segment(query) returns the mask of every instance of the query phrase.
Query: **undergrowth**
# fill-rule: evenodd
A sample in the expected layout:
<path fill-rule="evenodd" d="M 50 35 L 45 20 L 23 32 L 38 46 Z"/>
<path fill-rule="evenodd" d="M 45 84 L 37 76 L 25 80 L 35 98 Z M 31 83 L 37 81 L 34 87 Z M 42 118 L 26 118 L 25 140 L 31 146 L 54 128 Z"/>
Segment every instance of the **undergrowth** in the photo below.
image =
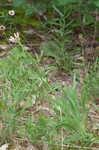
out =
<path fill-rule="evenodd" d="M 41 57 L 35 54 L 35 58 L 30 57 L 30 54 L 21 47 L 16 47 L 11 50 L 10 55 L 0 61 L 1 70 L 0 75 L 1 83 L 1 87 L 2 93 L 1 91 L 0 108 L 0 138 L 3 138 L 0 141 L 1 144 L 11 141 L 13 141 L 14 138 L 27 139 L 34 145 L 39 149 L 45 145 L 46 145 L 48 149 L 66 149 L 66 147 L 72 147 L 71 150 L 77 146 L 80 148 L 89 147 L 97 140 L 94 136 L 89 125 L 87 128 L 88 122 L 88 115 L 90 111 L 90 107 L 87 107 L 87 96 L 86 87 L 82 87 L 82 91 L 80 97 L 77 96 L 76 86 L 77 82 L 74 74 L 74 79 L 73 86 L 61 88 L 54 84 L 54 86 L 49 84 L 46 74 L 46 69 L 39 64 Z M 95 82 L 94 78 L 90 81 L 95 87 Z M 58 96 L 57 91 L 59 91 L 59 95 Z"/>
<path fill-rule="evenodd" d="M 98 0 L 82 2 L 84 1 L 67 1 L 51 0 L 49 4 L 42 2 L 30 1 L 28 4 L 27 1 L 21 0 L 20 1 L 14 0 L 10 2 L 6 1 L 1 3 L 7 4 L 1 9 L 0 14 L 1 21 L 4 25 L 0 25 L 0 38 L 6 37 L 5 30 L 11 30 L 10 33 L 16 31 L 16 26 L 20 24 L 19 28 L 21 29 L 21 24 L 31 25 L 34 30 L 32 14 L 37 12 L 37 16 L 33 17 L 38 18 L 40 26 L 42 23 L 42 29 L 48 32 L 44 36 L 37 34 L 41 39 L 39 44 L 40 48 L 39 54 L 33 51 L 33 53 L 27 51 L 21 42 L 19 35 L 14 33 L 14 37 L 10 36 L 10 42 L 16 43 L 10 51 L 10 52 L 7 56 L 0 59 L 0 145 L 7 143 L 14 143 L 17 138 L 20 145 L 25 145 L 25 143 L 30 143 L 38 150 L 66 150 L 88 149 L 95 148 L 95 144 L 99 143 L 98 133 L 95 132 L 99 127 L 94 124 L 91 120 L 90 113 L 93 108 L 98 112 L 97 104 L 99 104 L 99 71 L 99 58 L 93 54 L 96 52 L 91 51 L 94 47 L 94 40 L 98 39 L 97 35 L 98 23 L 98 13 L 99 4 Z M 58 70 L 57 73 L 73 75 L 73 83 L 68 86 L 64 85 L 64 86 L 57 84 L 58 82 L 57 77 L 55 82 L 51 83 L 48 76 L 52 70 L 52 68 Z M 50 60 L 51 57 L 54 61 L 54 64 L 41 65 L 42 60 Z M 87 32 L 94 33 L 93 40 L 89 41 L 88 42 L 86 36 Z M 27 17 L 30 14 L 31 22 L 21 16 L 26 12 Z M 83 70 L 84 67 L 83 77 L 79 79 L 80 75 L 79 69 Z M 14 8 L 17 7 L 16 12 L 10 9 Z M 89 30 L 85 29 L 91 27 L 91 25 L 95 26 Z M 17 13 L 20 14 L 17 19 Z M 75 34 L 77 29 L 79 33 Z M 95 45 L 97 50 L 98 50 L 97 44 Z M 7 9 L 11 11 L 7 13 Z M 76 40 L 73 36 L 77 36 Z M 92 45 L 88 44 L 92 41 Z M 81 85 L 79 82 L 82 80 Z M 25 12 L 22 10 L 25 9 Z M 30 30 L 31 26 L 29 26 Z M 36 34 L 36 32 L 32 33 Z M 89 53 L 88 49 L 90 49 Z"/>

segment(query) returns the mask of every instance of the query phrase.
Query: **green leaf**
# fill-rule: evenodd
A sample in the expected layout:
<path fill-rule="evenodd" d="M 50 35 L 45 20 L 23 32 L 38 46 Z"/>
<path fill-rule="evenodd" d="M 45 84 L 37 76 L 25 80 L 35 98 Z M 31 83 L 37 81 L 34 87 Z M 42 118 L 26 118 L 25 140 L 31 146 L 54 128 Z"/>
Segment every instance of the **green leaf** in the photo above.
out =
<path fill-rule="evenodd" d="M 13 6 L 16 7 L 18 7 L 24 4 L 25 3 L 24 0 L 21 0 L 17 1 L 19 0 L 14 0 L 13 2 Z"/>
<path fill-rule="evenodd" d="M 78 1 L 76 0 L 53 0 L 53 2 L 52 3 L 57 6 L 63 6 L 69 3 L 73 3 Z"/>
<path fill-rule="evenodd" d="M 94 0 L 94 4 L 98 7 L 99 7 L 99 0 L 95 2 Z"/>
<path fill-rule="evenodd" d="M 40 47 L 41 51 L 43 50 L 44 51 L 44 55 L 47 56 L 51 56 L 57 59 L 58 59 L 59 48 L 55 42 L 51 41 L 47 42 L 42 42 Z"/>

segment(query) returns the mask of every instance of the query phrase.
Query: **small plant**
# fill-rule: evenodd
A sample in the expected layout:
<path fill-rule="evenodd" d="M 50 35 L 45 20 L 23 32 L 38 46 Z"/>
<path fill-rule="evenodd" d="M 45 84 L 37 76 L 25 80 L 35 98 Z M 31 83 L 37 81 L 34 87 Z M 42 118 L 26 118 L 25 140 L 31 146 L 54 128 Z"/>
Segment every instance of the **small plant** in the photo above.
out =
<path fill-rule="evenodd" d="M 62 96 L 58 97 L 55 99 L 48 97 L 49 101 L 54 104 L 53 105 L 51 108 L 56 114 L 55 120 L 56 122 L 56 130 L 57 128 L 60 132 L 62 130 L 63 134 L 62 137 L 63 139 L 62 138 L 63 145 L 66 144 L 70 144 L 70 147 L 73 143 L 71 142 L 75 142 L 77 141 L 81 142 L 85 146 L 87 145 L 86 140 L 87 134 L 86 127 L 88 119 L 88 111 L 86 105 L 86 97 L 84 89 L 83 91 L 82 91 L 80 99 L 78 97 L 76 93 L 76 82 L 74 78 L 74 82 L 73 87 L 72 87 L 61 89 L 62 91 Z M 64 135 L 63 133 L 67 132 Z"/>
<path fill-rule="evenodd" d="M 68 20 L 69 14 L 66 8 L 64 6 L 64 12 L 59 10 L 59 9 L 54 6 L 53 5 L 54 9 L 58 15 L 58 17 L 53 19 L 50 21 L 48 21 L 48 23 L 52 29 L 50 30 L 52 30 L 52 34 L 50 34 L 49 40 L 44 42 L 42 42 L 41 47 L 41 52 L 42 50 L 44 51 L 44 55 L 51 56 L 55 58 L 56 59 L 56 63 L 59 68 L 62 69 L 67 70 L 69 71 L 72 67 L 73 63 L 72 65 L 71 59 L 72 53 L 66 50 L 69 50 L 66 48 L 66 44 L 71 43 L 71 39 L 70 41 L 69 38 L 71 31 L 69 27 L 70 26 L 72 22 L 69 22 L 68 24 Z"/>
<path fill-rule="evenodd" d="M 36 103 L 36 99 L 38 101 L 42 94 L 42 91 L 46 82 L 45 70 L 41 68 L 40 69 L 39 62 L 41 57 L 36 54 L 36 58 L 32 59 L 31 54 L 28 54 L 28 53 L 22 44 L 19 35 L 19 33 L 15 33 L 13 37 L 11 36 L 9 40 L 15 43 L 19 44 L 20 45 L 12 49 L 10 54 L 7 57 L 0 60 L 0 83 L 1 81 L 0 89 L 2 89 L 0 100 L 0 125 L 2 125 L 2 130 L 0 126 L 0 137 L 2 137 L 3 136 L 1 145 L 3 142 L 8 141 L 13 137 L 11 136 L 20 136 L 24 135 L 24 131 L 22 129 L 24 122 L 20 122 L 25 113 L 26 109 L 32 106 Z M 32 65 L 33 62 L 33 67 Z"/>

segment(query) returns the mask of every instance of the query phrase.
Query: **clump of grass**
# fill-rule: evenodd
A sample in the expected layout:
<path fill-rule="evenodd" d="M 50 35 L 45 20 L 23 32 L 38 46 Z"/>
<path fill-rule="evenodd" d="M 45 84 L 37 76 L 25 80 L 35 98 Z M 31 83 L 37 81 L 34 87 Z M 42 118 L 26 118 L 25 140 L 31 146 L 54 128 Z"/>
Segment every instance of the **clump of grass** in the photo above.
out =
<path fill-rule="evenodd" d="M 88 111 L 86 105 L 87 104 L 86 99 L 85 91 L 83 89 L 81 95 L 81 96 L 82 97 L 78 98 L 76 90 L 76 82 L 74 78 L 74 80 L 73 87 L 69 87 L 67 88 L 61 89 L 62 93 L 62 96 L 60 96 L 56 99 L 54 99 L 50 97 L 48 97 L 49 101 L 53 103 L 52 109 L 56 114 L 55 120 L 56 122 L 56 129 L 61 130 L 59 131 L 63 130 L 63 144 L 68 144 L 72 145 L 74 141 L 75 142 L 78 141 L 85 145 L 87 145 L 87 139 L 86 141 L 88 134 L 86 128 L 87 123 L 88 119 Z"/>
<path fill-rule="evenodd" d="M 57 147 L 60 149 L 64 149 L 66 146 L 74 148 L 77 146 L 79 147 L 77 148 L 82 148 L 91 146 L 92 143 L 96 140 L 92 133 L 91 132 L 91 128 L 89 127 L 90 128 L 87 127 L 88 123 L 88 118 L 89 110 L 91 110 L 87 107 L 87 103 L 86 98 L 87 98 L 86 94 L 85 89 L 82 89 L 81 97 L 79 97 L 77 96 L 76 87 L 76 80 L 74 79 L 73 87 L 63 88 L 64 89 L 60 88 L 58 89 L 61 93 L 62 94 L 61 96 L 57 96 L 57 94 L 52 88 L 51 93 L 53 90 L 53 92 L 55 96 L 54 99 L 52 96 L 45 93 L 45 97 L 48 101 L 50 103 L 51 107 L 49 107 L 50 112 L 53 112 L 50 114 L 46 114 L 41 110 L 39 115 L 38 116 L 38 120 L 37 118 L 35 122 L 35 118 L 33 116 L 29 116 L 29 117 L 26 121 L 26 127 L 25 127 L 27 135 L 31 142 L 35 141 L 35 143 L 37 147 L 38 143 L 39 140 L 42 146 L 45 142 L 50 149 L 57 149 Z"/>
<path fill-rule="evenodd" d="M 1 72 L 0 76 L 1 80 L 1 84 L 2 92 L 0 103 L 0 117 L 1 123 L 0 137 L 2 137 L 2 140 L 1 144 L 7 142 L 12 141 L 16 137 L 26 139 L 38 148 L 38 150 L 41 146 L 43 150 L 45 145 L 50 149 L 59 149 L 63 150 L 65 146 L 73 147 L 77 146 L 79 147 L 90 146 L 95 139 L 88 128 L 87 130 L 88 117 L 88 113 L 86 97 L 86 88 L 84 87 L 81 94 L 80 99 L 77 95 L 76 86 L 76 81 L 74 76 L 74 81 L 73 86 L 61 88 L 54 85 L 54 87 L 48 83 L 46 75 L 46 70 L 39 65 L 40 60 L 42 55 L 41 56 L 35 55 L 36 57 L 32 59 L 31 54 L 29 54 L 20 43 L 19 44 L 20 47 L 16 47 L 12 49 L 10 55 L 0 60 Z M 48 107 L 44 110 L 42 107 L 44 102 Z M 40 102 L 41 108 L 38 107 L 38 100 Z M 60 94 L 57 96 L 56 87 Z M 54 98 L 51 96 L 54 95 Z"/>
<path fill-rule="evenodd" d="M 31 107 L 34 103 L 35 105 L 36 98 L 37 96 L 38 100 L 42 92 L 41 87 L 43 83 L 43 78 L 45 78 L 44 71 L 44 69 L 40 69 L 38 64 L 39 58 L 38 59 L 36 54 L 35 64 L 31 65 L 34 60 L 31 61 L 31 60 L 23 50 L 19 47 L 16 47 L 12 49 L 10 55 L 0 60 L 1 72 L 0 77 L 1 81 L 1 85 L 0 85 L 2 90 L 1 94 L 0 105 L 0 116 L 1 120 L 2 130 L 0 130 L 0 136 L 4 135 L 3 136 L 3 142 L 6 140 L 12 139 L 12 136 L 16 136 L 17 134 L 19 135 L 18 129 L 19 130 L 21 130 L 24 123 L 24 121 L 21 122 L 21 120 L 27 108 Z M 38 68 L 34 68 L 33 65 L 36 67 L 37 65 L 38 67 Z"/>

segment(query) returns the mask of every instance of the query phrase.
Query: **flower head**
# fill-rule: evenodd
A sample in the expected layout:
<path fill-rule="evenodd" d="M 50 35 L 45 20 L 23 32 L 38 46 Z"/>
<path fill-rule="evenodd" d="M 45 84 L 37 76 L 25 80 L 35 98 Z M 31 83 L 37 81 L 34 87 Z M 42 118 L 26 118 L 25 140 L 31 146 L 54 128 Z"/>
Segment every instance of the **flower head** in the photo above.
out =
<path fill-rule="evenodd" d="M 4 31 L 6 29 L 5 26 L 1 25 L 0 27 L 0 31 Z"/>
<path fill-rule="evenodd" d="M 18 39 L 19 41 L 20 39 L 18 31 L 17 33 L 14 33 L 14 36 L 10 36 L 9 41 L 11 41 L 13 43 L 17 43 Z"/>
<path fill-rule="evenodd" d="M 9 10 L 8 14 L 11 16 L 14 16 L 15 15 L 15 11 L 13 10 Z"/>

